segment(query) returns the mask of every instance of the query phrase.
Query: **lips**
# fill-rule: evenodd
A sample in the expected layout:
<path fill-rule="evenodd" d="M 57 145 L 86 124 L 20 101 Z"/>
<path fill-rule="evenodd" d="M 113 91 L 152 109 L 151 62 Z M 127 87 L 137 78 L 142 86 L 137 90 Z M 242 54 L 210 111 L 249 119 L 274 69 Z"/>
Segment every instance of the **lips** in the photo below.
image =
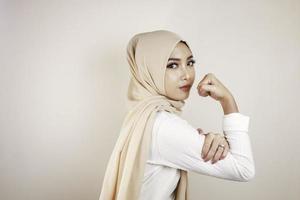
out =
<path fill-rule="evenodd" d="M 182 89 L 186 88 L 187 89 L 191 87 L 191 85 L 189 84 L 179 87 Z"/>
<path fill-rule="evenodd" d="M 190 90 L 191 86 L 192 85 L 183 85 L 185 86 L 181 86 L 180 89 L 185 92 L 188 92 Z"/>

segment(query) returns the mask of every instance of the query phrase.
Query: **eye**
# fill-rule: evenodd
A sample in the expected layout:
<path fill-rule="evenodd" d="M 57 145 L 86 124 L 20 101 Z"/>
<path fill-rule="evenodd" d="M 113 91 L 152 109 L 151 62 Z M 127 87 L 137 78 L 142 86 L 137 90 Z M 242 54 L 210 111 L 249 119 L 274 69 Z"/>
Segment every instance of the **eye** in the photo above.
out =
<path fill-rule="evenodd" d="M 167 65 L 167 68 L 177 68 L 172 66 L 178 66 L 177 63 L 171 63 Z"/>
<path fill-rule="evenodd" d="M 197 62 L 195 60 L 191 60 L 187 63 L 190 64 L 191 63 L 190 67 L 191 66 L 195 66 L 193 65 Z"/>

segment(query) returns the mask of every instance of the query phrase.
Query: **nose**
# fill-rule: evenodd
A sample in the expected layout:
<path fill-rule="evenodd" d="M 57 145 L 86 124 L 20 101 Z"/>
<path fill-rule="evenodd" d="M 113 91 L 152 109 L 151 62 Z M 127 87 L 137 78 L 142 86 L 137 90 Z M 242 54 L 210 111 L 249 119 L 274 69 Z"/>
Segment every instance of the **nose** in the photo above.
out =
<path fill-rule="evenodd" d="M 182 79 L 184 79 L 189 80 L 190 78 L 190 74 L 185 66 L 184 68 L 183 66 L 182 70 L 181 74 L 182 72 L 182 77 L 181 75 Z"/>

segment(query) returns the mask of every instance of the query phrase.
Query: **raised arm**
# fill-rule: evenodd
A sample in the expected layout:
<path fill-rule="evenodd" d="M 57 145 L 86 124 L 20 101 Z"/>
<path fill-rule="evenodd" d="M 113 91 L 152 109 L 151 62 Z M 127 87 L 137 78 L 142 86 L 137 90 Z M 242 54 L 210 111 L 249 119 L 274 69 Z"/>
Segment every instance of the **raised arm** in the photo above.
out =
<path fill-rule="evenodd" d="M 222 127 L 230 147 L 229 151 L 226 157 L 213 165 L 211 161 L 206 163 L 201 156 L 201 152 L 205 139 L 205 135 L 199 135 L 197 129 L 192 126 L 186 121 L 179 117 L 166 112 L 161 113 L 161 117 L 165 116 L 159 125 L 156 138 L 156 143 L 161 159 L 159 160 L 160 164 L 188 171 L 192 171 L 203 174 L 213 176 L 219 178 L 237 181 L 250 181 L 255 175 L 255 166 L 253 158 L 250 140 L 248 133 L 249 117 L 240 113 L 233 97 L 230 92 L 213 74 L 209 73 L 200 81 L 197 88 L 200 96 L 205 97 L 209 96 L 214 99 L 220 102 L 224 112 Z"/>

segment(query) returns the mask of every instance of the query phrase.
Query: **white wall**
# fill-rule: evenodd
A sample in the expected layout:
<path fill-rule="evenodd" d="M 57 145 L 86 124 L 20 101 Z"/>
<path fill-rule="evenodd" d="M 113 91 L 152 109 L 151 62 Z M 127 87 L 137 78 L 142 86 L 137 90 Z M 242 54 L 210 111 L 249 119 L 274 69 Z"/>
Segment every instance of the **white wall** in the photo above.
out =
<path fill-rule="evenodd" d="M 0 5 L 0 174 L 0 200 L 28 200 L 98 200 L 104 173 L 109 157 L 117 137 L 126 110 L 125 104 L 129 74 L 125 48 L 130 38 L 136 33 L 160 29 L 166 29 L 176 32 L 189 42 L 197 62 L 197 83 L 208 72 L 214 73 L 231 91 L 235 97 L 241 113 L 250 116 L 250 126 L 249 130 L 256 166 L 256 178 L 250 182 L 244 183 L 230 181 L 193 173 L 189 173 L 191 200 L 202 199 L 263 200 L 267 199 L 278 200 L 284 199 L 295 200 L 300 198 L 300 162 L 299 158 L 300 100 L 299 90 L 300 84 L 300 1 L 285 0 L 279 1 L 258 0 L 240 1 L 139 1 L 7 1 L 1 0 Z M 185 106 L 183 115 L 190 123 L 207 131 L 221 132 L 221 121 L 223 113 L 219 104 L 210 98 L 198 97 L 195 84 L 192 93 Z"/>

